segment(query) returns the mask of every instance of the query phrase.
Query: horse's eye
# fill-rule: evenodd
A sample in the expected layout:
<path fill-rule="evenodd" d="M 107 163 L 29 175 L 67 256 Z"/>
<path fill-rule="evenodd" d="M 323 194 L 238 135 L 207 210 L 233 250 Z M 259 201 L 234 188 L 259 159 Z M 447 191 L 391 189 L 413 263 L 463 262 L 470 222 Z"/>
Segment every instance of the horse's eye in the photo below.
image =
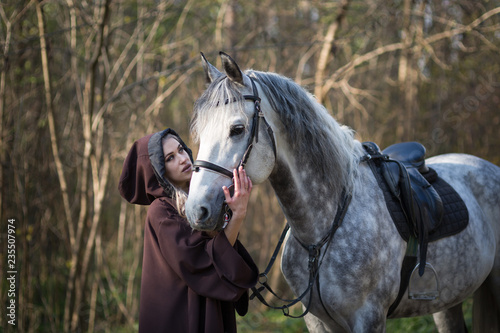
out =
<path fill-rule="evenodd" d="M 231 126 L 230 133 L 230 137 L 232 137 L 240 135 L 244 132 L 245 128 L 243 125 L 233 125 L 235 126 Z"/>

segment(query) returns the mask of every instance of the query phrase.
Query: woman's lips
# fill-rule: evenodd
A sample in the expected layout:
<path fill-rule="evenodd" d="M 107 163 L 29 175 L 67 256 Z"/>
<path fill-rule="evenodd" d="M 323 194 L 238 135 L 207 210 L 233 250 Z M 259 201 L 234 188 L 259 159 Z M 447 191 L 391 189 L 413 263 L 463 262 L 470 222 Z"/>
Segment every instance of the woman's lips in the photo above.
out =
<path fill-rule="evenodd" d="M 187 165 L 186 167 L 184 167 L 182 171 L 183 173 L 191 171 L 192 167 L 192 165 L 191 164 Z"/>

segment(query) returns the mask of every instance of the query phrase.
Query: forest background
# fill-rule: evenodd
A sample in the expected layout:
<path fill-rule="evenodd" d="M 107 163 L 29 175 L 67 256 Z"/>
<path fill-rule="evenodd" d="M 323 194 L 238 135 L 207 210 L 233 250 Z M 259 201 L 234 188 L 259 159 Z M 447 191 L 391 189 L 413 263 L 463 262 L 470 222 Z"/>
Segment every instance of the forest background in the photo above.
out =
<path fill-rule="evenodd" d="M 314 94 L 339 122 L 355 129 L 359 140 L 377 142 L 382 148 L 399 141 L 419 141 L 426 145 L 428 156 L 448 152 L 471 153 L 499 165 L 500 79 L 500 1 L 440 0 L 376 0 L 302 1 L 280 0 L 247 1 L 235 0 L 45 0 L 0 0 L 0 175 L 1 289 L 0 326 L 7 332 L 134 332 L 137 328 L 145 208 L 127 204 L 116 191 L 122 164 L 132 142 L 146 134 L 172 126 L 197 151 L 188 133 L 193 103 L 206 87 L 199 55 L 203 51 L 210 62 L 219 66 L 218 50 L 229 53 L 244 68 L 278 72 L 295 80 Z M 245 229 L 240 236 L 262 270 L 266 266 L 285 220 L 269 183 L 254 188 Z M 16 326 L 8 325 L 9 284 L 6 279 L 8 238 L 10 228 L 15 228 Z M 280 292 L 291 297 L 277 264 L 269 279 Z M 252 300 L 249 318 L 258 322 L 264 318 L 264 308 Z M 242 321 L 243 331 L 266 331 L 258 324 Z M 280 333 L 293 319 L 280 319 Z M 300 321 L 292 330 L 304 330 Z"/>

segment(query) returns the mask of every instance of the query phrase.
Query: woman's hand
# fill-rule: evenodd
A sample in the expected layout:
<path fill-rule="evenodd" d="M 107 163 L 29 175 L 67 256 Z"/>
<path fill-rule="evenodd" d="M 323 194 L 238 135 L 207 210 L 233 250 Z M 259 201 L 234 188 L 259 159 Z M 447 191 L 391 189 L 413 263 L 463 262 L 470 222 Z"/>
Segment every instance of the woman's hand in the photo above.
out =
<path fill-rule="evenodd" d="M 248 203 L 252 187 L 252 183 L 250 179 L 246 174 L 244 168 L 240 166 L 239 170 L 233 170 L 234 192 L 232 197 L 229 190 L 225 185 L 223 189 L 226 201 L 233 214 L 231 219 L 224 230 L 228 239 L 233 246 L 235 242 L 243 221 L 246 215 Z"/>
<path fill-rule="evenodd" d="M 246 172 L 243 167 L 240 166 L 239 170 L 233 169 L 234 195 L 231 197 L 229 189 L 225 186 L 223 186 L 223 190 L 225 195 L 226 202 L 233 213 L 233 219 L 238 218 L 244 218 L 246 214 L 247 207 L 250 195 L 252 188 L 252 183 L 250 179 L 246 174 Z"/>

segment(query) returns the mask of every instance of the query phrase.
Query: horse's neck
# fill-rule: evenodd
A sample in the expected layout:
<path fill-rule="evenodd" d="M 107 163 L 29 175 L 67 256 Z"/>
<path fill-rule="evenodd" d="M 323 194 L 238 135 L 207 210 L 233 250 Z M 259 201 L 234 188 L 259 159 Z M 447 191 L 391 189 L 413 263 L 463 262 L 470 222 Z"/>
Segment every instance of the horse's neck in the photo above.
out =
<path fill-rule="evenodd" d="M 284 156 L 278 157 L 276 168 L 270 178 L 270 181 L 281 205 L 288 222 L 291 226 L 293 234 L 303 242 L 308 243 L 315 243 L 320 239 L 330 227 L 334 218 L 341 195 L 344 188 L 342 182 L 337 179 L 335 175 L 331 175 L 328 179 L 324 179 L 307 160 L 307 156 L 303 156 L 295 154 L 296 158 L 289 158 Z"/>

